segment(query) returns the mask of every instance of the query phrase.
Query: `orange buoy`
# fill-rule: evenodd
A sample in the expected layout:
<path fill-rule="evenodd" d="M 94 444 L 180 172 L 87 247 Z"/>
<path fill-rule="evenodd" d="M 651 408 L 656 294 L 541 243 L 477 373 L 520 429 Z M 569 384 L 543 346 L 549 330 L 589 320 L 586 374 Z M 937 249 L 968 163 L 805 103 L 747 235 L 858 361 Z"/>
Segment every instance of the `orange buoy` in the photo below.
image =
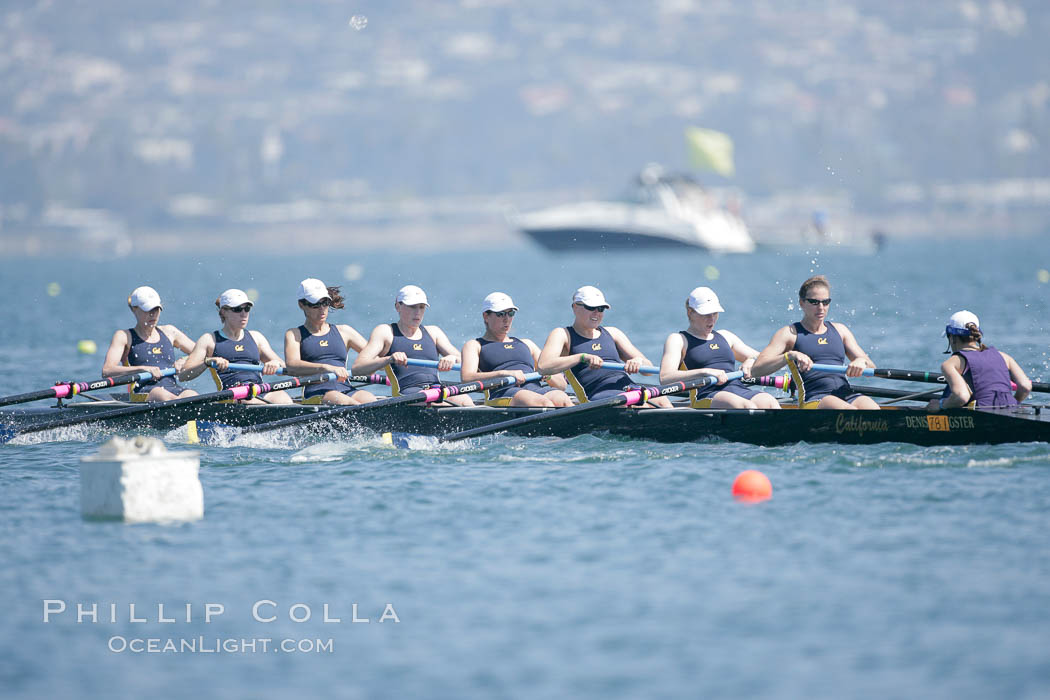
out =
<path fill-rule="evenodd" d="M 739 474 L 733 482 L 732 491 L 734 498 L 743 502 L 755 503 L 767 500 L 772 497 L 772 486 L 770 480 L 762 472 L 755 470 L 745 470 Z"/>

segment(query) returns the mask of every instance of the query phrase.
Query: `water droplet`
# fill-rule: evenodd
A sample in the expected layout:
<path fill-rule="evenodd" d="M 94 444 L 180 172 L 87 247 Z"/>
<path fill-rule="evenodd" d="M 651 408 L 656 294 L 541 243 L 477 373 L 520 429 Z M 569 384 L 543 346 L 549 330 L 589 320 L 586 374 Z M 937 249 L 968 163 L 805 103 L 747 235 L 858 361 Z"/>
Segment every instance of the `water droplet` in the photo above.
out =
<path fill-rule="evenodd" d="M 349 21 L 349 26 L 358 32 L 362 30 L 368 25 L 368 18 L 363 15 L 353 15 Z"/>

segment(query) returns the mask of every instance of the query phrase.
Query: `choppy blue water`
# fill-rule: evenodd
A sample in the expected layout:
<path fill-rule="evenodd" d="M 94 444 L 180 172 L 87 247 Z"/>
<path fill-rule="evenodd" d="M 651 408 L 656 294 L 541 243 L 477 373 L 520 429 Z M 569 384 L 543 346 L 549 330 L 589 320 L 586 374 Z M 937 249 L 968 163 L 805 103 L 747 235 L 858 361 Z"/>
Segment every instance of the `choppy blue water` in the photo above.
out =
<path fill-rule="evenodd" d="M 540 697 L 1045 697 L 1050 691 L 1050 478 L 1050 450 L 1046 444 L 933 448 L 896 444 L 862 447 L 795 445 L 769 449 L 729 443 L 660 444 L 587 435 L 568 440 L 501 437 L 440 450 L 395 452 L 368 438 L 290 448 L 277 440 L 259 447 L 202 448 L 206 514 L 202 522 L 164 526 L 82 521 L 79 512 L 78 459 L 96 450 L 103 437 L 83 430 L 74 441 L 0 445 L 0 590 L 5 606 L 0 646 L 0 687 L 5 697 Z M 727 310 L 720 323 L 759 348 L 778 326 L 796 319 L 795 290 L 812 271 L 832 277 L 833 319 L 846 321 L 880 366 L 934 369 L 940 361 L 946 316 L 964 306 L 980 315 L 988 341 L 1012 353 L 1033 377 L 1047 379 L 1048 286 L 1036 278 L 1050 258 L 1041 240 L 983 242 L 895 242 L 879 257 L 813 251 L 716 258 L 698 253 L 554 258 L 532 251 L 405 256 L 393 269 L 377 254 L 336 253 L 323 258 L 130 261 L 73 266 L 70 261 L 0 260 L 4 334 L 0 338 L 0 395 L 32 390 L 59 379 L 94 379 L 102 357 L 77 355 L 75 341 L 91 337 L 104 349 L 114 329 L 130 325 L 125 296 L 138 283 L 155 285 L 166 302 L 163 319 L 196 336 L 214 328 L 214 297 L 231 285 L 260 291 L 252 322 L 280 348 L 283 330 L 300 322 L 294 296 L 298 279 L 313 275 L 337 283 L 350 263 L 361 265 L 362 278 L 345 284 L 350 307 L 334 318 L 364 331 L 393 318 L 393 292 L 404 283 L 422 284 L 431 297 L 429 317 L 459 343 L 479 333 L 479 300 L 496 288 L 510 293 L 521 308 L 514 330 L 541 342 L 550 328 L 567 322 L 572 289 L 584 283 L 601 285 L 613 306 L 607 322 L 623 329 L 656 362 L 665 335 L 684 326 L 684 298 L 695 285 L 711 283 Z M 774 499 L 757 507 L 730 498 L 731 479 L 746 467 L 760 469 L 773 480 Z M 130 647 L 150 638 L 219 651 L 136 653 Z M 267 651 L 221 651 L 227 640 L 271 639 Z M 98 604 L 98 622 L 76 622 L 76 604 Z M 65 601 L 67 611 L 44 623 L 45 600 Z M 272 651 L 284 639 L 311 651 Z M 45 292 L 53 280 L 63 288 L 55 298 Z M 225 610 L 204 621 L 209 603 Z"/>

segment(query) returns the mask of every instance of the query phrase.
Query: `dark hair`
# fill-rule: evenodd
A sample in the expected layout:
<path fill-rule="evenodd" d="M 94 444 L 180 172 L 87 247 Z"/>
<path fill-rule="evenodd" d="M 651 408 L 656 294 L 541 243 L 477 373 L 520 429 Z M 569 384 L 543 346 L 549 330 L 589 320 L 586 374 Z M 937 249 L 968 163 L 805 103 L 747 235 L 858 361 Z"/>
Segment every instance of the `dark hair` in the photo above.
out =
<path fill-rule="evenodd" d="M 799 290 L 799 299 L 805 299 L 809 293 L 810 289 L 816 286 L 825 286 L 830 291 L 830 284 L 827 278 L 823 275 L 816 275 L 806 280 L 801 286 Z"/>
<path fill-rule="evenodd" d="M 969 332 L 969 342 L 973 342 L 976 343 L 982 352 L 988 348 L 982 343 L 982 333 L 975 323 L 971 322 L 966 324 L 966 328 Z"/>
<path fill-rule="evenodd" d="M 340 292 L 340 286 L 328 286 L 325 288 L 330 299 L 329 303 L 329 307 L 335 309 L 340 309 L 344 308 L 344 299 Z M 305 299 L 299 299 L 299 302 L 305 303 Z"/>

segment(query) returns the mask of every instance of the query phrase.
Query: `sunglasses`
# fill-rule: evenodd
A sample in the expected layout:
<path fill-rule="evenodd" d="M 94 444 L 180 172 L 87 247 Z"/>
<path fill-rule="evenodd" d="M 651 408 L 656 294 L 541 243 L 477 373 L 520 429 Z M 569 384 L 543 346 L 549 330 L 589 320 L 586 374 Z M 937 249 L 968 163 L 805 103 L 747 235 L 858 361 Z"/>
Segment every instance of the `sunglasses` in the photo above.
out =
<path fill-rule="evenodd" d="M 508 317 L 512 318 L 516 315 L 516 310 L 512 309 L 511 310 L 499 311 L 490 311 L 493 315 L 499 318 L 503 318 Z"/>
<path fill-rule="evenodd" d="M 820 299 L 806 298 L 805 301 L 810 304 L 815 306 L 819 305 L 828 306 L 831 304 L 831 298 Z"/>
<path fill-rule="evenodd" d="M 330 300 L 326 298 L 314 303 L 304 300 L 300 300 L 306 307 L 317 309 L 315 308 L 328 307 L 330 304 Z"/>
<path fill-rule="evenodd" d="M 243 304 L 236 307 L 226 307 L 231 311 L 237 313 L 246 313 L 251 311 L 252 305 L 250 304 Z"/>
<path fill-rule="evenodd" d="M 606 306 L 592 306 L 584 304 L 582 302 L 577 305 L 581 306 L 588 311 L 593 312 L 595 311 L 604 312 L 610 307 Z"/>

